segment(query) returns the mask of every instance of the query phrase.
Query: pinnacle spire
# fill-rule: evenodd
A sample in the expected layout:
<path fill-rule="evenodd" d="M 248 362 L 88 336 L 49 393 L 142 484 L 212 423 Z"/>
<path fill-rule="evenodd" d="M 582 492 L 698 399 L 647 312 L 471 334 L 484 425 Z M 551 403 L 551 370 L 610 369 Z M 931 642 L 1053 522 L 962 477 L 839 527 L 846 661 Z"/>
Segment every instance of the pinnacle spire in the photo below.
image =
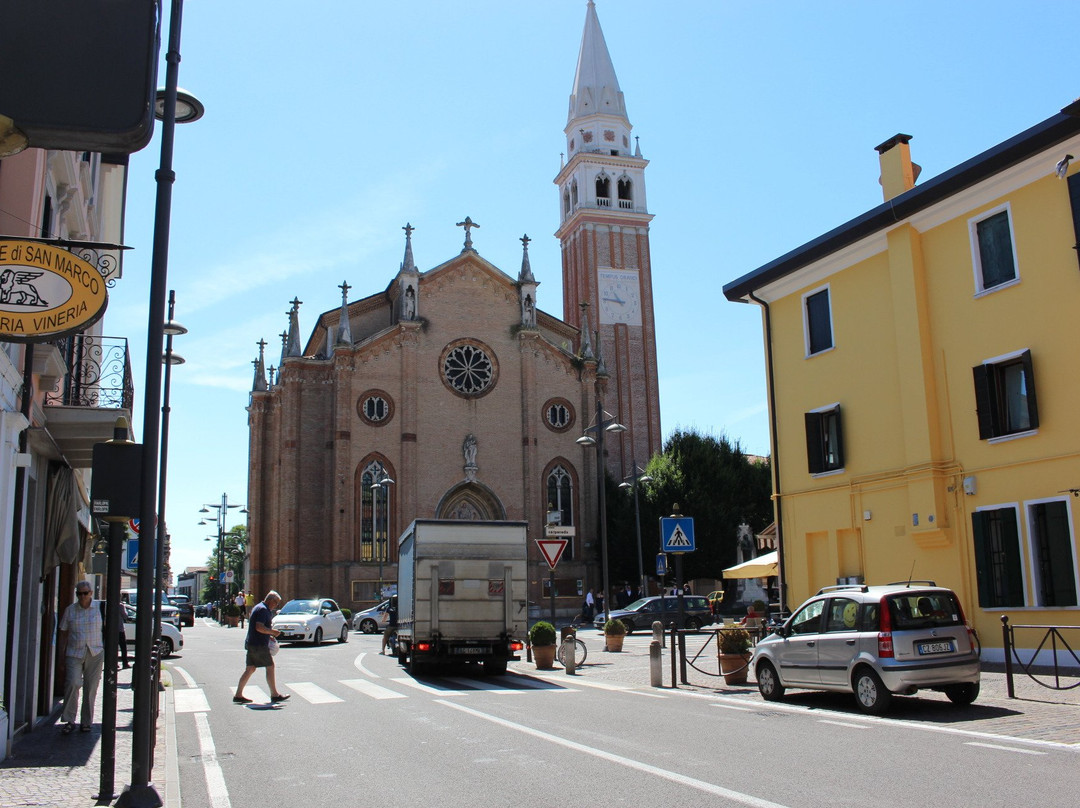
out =
<path fill-rule="evenodd" d="M 526 234 L 520 239 L 523 245 L 523 255 L 521 268 L 518 278 L 518 283 L 535 283 L 535 279 L 532 272 L 528 252 L 528 244 L 531 240 Z"/>
<path fill-rule="evenodd" d="M 347 345 L 352 344 L 352 340 L 348 309 L 348 291 L 351 287 L 347 284 L 346 280 L 339 287 L 342 291 L 342 301 L 337 331 L 336 344 L 342 344 Z"/>
<path fill-rule="evenodd" d="M 401 272 L 415 272 L 415 266 L 413 256 L 411 241 L 411 233 L 415 230 L 408 221 L 406 225 L 402 228 L 406 234 L 406 241 L 404 257 L 401 267 Z"/>
<path fill-rule="evenodd" d="M 572 92 L 570 98 L 568 118 L 568 126 L 577 119 L 599 114 L 612 115 L 627 119 L 625 103 L 599 21 L 593 0 L 589 0 Z"/>
<path fill-rule="evenodd" d="M 267 387 L 264 352 L 265 354 L 266 340 L 260 339 L 257 344 L 259 348 L 259 352 L 257 360 L 255 360 L 255 377 L 253 381 L 253 391 L 266 391 Z"/>

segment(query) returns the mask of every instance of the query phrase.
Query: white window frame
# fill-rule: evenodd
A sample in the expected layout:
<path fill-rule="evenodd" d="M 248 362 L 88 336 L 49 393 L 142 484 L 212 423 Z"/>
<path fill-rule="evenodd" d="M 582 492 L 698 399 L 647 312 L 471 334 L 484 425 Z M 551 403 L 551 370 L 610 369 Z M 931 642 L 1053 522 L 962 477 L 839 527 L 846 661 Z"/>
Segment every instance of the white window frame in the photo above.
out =
<path fill-rule="evenodd" d="M 844 437 L 843 439 L 844 420 L 843 409 L 839 401 L 829 405 L 809 410 L 807 414 L 818 414 L 836 411 L 839 416 L 839 426 L 838 439 L 841 445 L 841 450 L 843 449 Z M 837 468 L 818 472 L 810 472 L 810 476 L 815 479 L 843 474 L 846 473 L 846 469 L 847 459 L 846 452 L 841 451 L 843 463 Z"/>
<path fill-rule="evenodd" d="M 831 284 L 827 284 L 808 291 L 802 295 L 801 302 L 803 324 L 804 346 L 804 358 L 809 358 L 813 356 L 819 356 L 835 349 L 836 344 L 832 308 Z M 823 291 L 827 292 L 830 346 L 816 352 L 811 352 L 809 313 L 807 307 L 807 299 Z"/>
<path fill-rule="evenodd" d="M 1031 564 L 1028 545 L 1030 533 L 1027 529 L 1028 525 L 1025 513 L 1022 513 L 1020 502 L 1008 502 L 976 507 L 975 512 L 1012 509 L 1016 517 L 1018 550 L 1020 557 L 1020 574 L 1023 591 L 1023 603 L 1025 608 L 1031 604 L 1031 598 L 1028 573 L 1031 569 Z M 986 611 L 995 611 L 999 612 L 1003 609 L 1012 609 L 1018 607 L 979 607 L 978 602 L 978 595 L 976 590 L 975 601 L 975 608 L 980 608 Z M 977 560 L 972 558 L 972 571 L 977 573 L 975 566 Z"/>
<path fill-rule="evenodd" d="M 1034 561 L 1037 555 L 1034 525 L 1032 510 L 1034 506 L 1056 502 L 1065 502 L 1068 519 L 1073 557 L 1072 567 L 1076 592 L 1080 597 L 1080 566 L 1078 560 L 1080 553 L 1074 526 L 1070 495 L 1023 501 L 1024 509 L 1026 540 L 1021 542 L 1028 551 L 1027 557 L 1031 561 L 1026 563 L 1025 588 L 1025 604 L 1034 607 L 1057 610 L 1080 610 L 1080 606 L 1045 606 Z M 1028 597 L 1028 575 L 1030 575 L 1031 588 L 1030 586 L 1031 598 Z"/>
<path fill-rule="evenodd" d="M 1017 285 L 1021 279 L 1020 268 L 1017 254 L 1014 221 L 1010 202 L 1005 203 L 987 210 L 968 220 L 969 237 L 975 288 L 975 297 L 978 298 Z M 1004 211 L 1007 215 L 1009 228 L 1010 244 L 1015 274 L 1013 279 L 987 288 L 984 283 L 977 227 L 979 223 Z"/>
<path fill-rule="evenodd" d="M 1004 365 L 1021 358 L 1025 353 L 1029 352 L 1031 348 L 1024 348 L 981 361 L 981 365 Z M 985 438 L 988 444 L 993 445 L 1014 440 L 1020 438 L 1028 437 L 1038 433 L 1038 426 L 1026 430 Z M 1034 379 L 1030 379 L 1031 385 L 1034 389 Z"/>

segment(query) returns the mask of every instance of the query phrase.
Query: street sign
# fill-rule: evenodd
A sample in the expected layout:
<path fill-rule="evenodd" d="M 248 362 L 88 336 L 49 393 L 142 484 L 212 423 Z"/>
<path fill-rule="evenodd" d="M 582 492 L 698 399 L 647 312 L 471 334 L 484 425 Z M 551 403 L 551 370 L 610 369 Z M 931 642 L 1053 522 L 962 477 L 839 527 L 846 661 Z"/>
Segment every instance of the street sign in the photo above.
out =
<path fill-rule="evenodd" d="M 663 552 L 656 555 L 656 573 L 659 578 L 662 578 L 667 575 L 667 557 Z"/>
<path fill-rule="evenodd" d="M 140 533 L 140 520 L 137 518 L 133 518 L 128 520 L 128 526 L 134 534 L 139 535 Z"/>
<path fill-rule="evenodd" d="M 224 579 L 226 583 L 232 583 L 234 579 L 234 570 L 227 570 L 224 574 Z"/>
<path fill-rule="evenodd" d="M 126 545 L 126 568 L 129 570 L 138 570 L 138 565 L 139 538 L 128 538 Z"/>
<path fill-rule="evenodd" d="M 536 543 L 552 571 L 554 570 L 569 542 L 569 539 L 559 538 L 551 538 L 547 539 L 537 539 Z"/>
<path fill-rule="evenodd" d="M 572 537 L 576 535 L 575 528 L 574 526 L 569 526 L 549 525 L 545 527 L 545 536 L 549 537 Z"/>
<path fill-rule="evenodd" d="M 693 521 L 693 517 L 661 517 L 662 550 L 667 553 L 679 553 L 692 552 L 696 550 Z"/>

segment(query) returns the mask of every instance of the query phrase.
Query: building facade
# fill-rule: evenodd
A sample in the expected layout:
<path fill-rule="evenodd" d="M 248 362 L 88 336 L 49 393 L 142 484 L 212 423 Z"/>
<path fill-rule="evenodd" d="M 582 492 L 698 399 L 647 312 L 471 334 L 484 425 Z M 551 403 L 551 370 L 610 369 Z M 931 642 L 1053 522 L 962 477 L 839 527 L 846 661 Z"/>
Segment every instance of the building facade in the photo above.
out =
<path fill-rule="evenodd" d="M 757 303 L 763 310 L 773 436 L 774 487 L 786 601 L 791 608 L 824 585 L 928 579 L 956 589 L 983 642 L 984 658 L 1001 659 L 1001 614 L 1008 614 L 1013 623 L 1075 625 L 1080 615 L 1076 499 L 1080 485 L 1080 425 L 1071 413 L 1080 392 L 1074 349 L 1080 334 L 1076 312 L 1080 302 L 1077 245 L 1080 240 L 1080 176 L 1065 155 L 1080 154 L 1080 119 L 1076 105 L 919 186 L 906 134 L 879 145 L 884 204 L 725 286 L 728 300 Z M 1017 635 L 1018 643 L 1037 644 L 1039 637 Z"/>
<path fill-rule="evenodd" d="M 267 367 L 265 343 L 261 343 L 249 410 L 250 440 L 249 474 L 250 586 L 259 592 L 275 587 L 287 597 L 332 596 L 351 609 L 372 602 L 396 579 L 397 537 L 416 517 L 528 521 L 531 539 L 541 539 L 549 521 L 574 530 L 556 573 L 557 608 L 566 614 L 579 609 L 586 590 L 599 587 L 598 450 L 577 443 L 601 410 L 625 424 L 628 431 L 608 437 L 604 461 L 617 480 L 660 449 L 659 415 L 644 170 L 640 149 L 629 150 L 631 129 L 594 6 L 589 3 L 566 129 L 571 156 L 556 180 L 560 193 L 575 194 L 562 202 L 564 309 L 562 319 L 543 311 L 524 236 L 521 267 L 509 273 L 485 260 L 473 241 L 475 222 L 465 216 L 463 250 L 448 260 L 422 272 L 413 259 L 413 227 L 405 225 L 404 261 L 385 289 L 350 302 L 348 282 L 340 284 L 340 305 L 321 314 L 305 343 L 300 338 L 299 298 L 294 298 L 278 367 Z M 536 545 L 530 546 L 530 601 L 548 603 L 548 569 Z"/>

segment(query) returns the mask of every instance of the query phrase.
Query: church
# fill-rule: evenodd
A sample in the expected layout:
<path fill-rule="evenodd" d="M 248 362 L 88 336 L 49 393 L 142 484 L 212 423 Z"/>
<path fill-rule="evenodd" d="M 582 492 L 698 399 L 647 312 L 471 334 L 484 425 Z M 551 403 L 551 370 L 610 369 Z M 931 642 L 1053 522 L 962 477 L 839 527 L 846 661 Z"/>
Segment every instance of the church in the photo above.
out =
<path fill-rule="evenodd" d="M 594 4 L 589 0 L 564 134 L 567 155 L 555 180 L 562 262 L 562 319 L 542 311 L 528 254 L 529 238 L 523 235 L 520 267 L 500 268 L 485 260 L 475 243 L 478 222 L 464 216 L 462 251 L 437 266 L 421 270 L 414 262 L 412 225 L 404 224 L 404 258 L 384 289 L 350 301 L 348 282 L 340 284 L 341 305 L 321 314 L 305 343 L 300 336 L 298 296 L 293 298 L 278 367 L 267 367 L 266 343 L 261 341 L 249 406 L 249 586 L 259 594 L 274 587 L 286 597 L 332 597 L 349 609 L 366 608 L 396 581 L 397 539 L 414 518 L 527 521 L 530 540 L 530 601 L 548 606 L 549 567 L 536 544 L 549 524 L 558 524 L 569 541 L 555 572 L 556 607 L 564 615 L 578 610 L 587 589 L 602 589 L 599 490 L 603 471 L 620 483 L 662 449 L 645 171 Z M 608 428 L 599 447 L 578 442 L 584 436 L 597 436 L 597 420 Z"/>

